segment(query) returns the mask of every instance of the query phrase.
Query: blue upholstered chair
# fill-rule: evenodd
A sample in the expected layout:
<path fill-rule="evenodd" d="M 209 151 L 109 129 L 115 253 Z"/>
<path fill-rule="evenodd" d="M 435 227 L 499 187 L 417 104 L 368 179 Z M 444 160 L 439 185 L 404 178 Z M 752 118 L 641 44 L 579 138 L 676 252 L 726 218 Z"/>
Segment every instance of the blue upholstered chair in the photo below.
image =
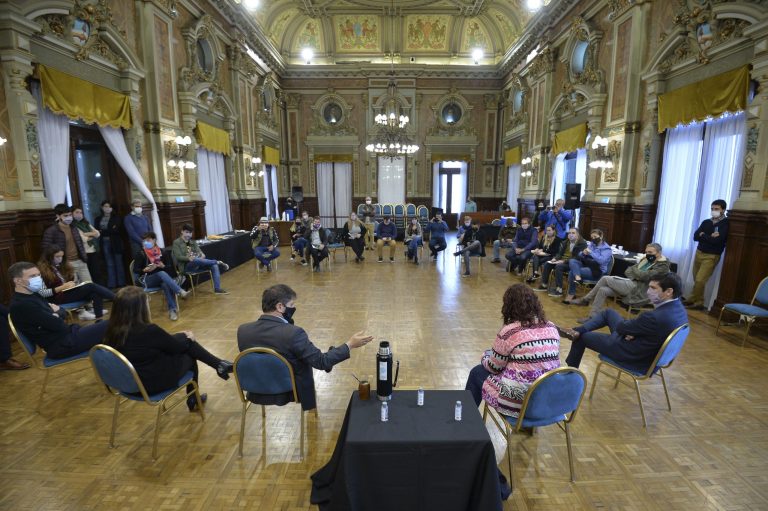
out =
<path fill-rule="evenodd" d="M 378 203 L 374 204 L 373 203 L 375 218 L 379 220 L 380 220 L 382 215 L 382 205 Z"/>
<path fill-rule="evenodd" d="M 9 314 L 8 319 L 9 326 L 12 333 L 18 340 L 30 360 L 32 365 L 38 369 L 43 371 L 44 378 L 36 409 L 39 410 L 48 382 L 51 369 L 87 359 L 88 355 L 87 351 L 74 356 L 60 359 L 54 359 L 50 358 L 46 355 L 40 360 L 34 356 L 37 350 L 37 346 L 16 328 Z"/>
<path fill-rule="evenodd" d="M 586 377 L 579 369 L 568 367 L 560 367 L 544 374 L 533 382 L 526 393 L 518 418 L 498 414 L 485 403 L 483 419 L 489 416 L 506 439 L 510 486 L 514 486 L 511 446 L 511 433 L 518 433 L 524 428 L 534 428 L 556 424 L 565 432 L 570 472 L 570 481 L 575 481 L 571 439 L 569 425 L 574 419 L 580 406 L 586 387 Z"/>
<path fill-rule="evenodd" d="M 576 281 L 577 288 L 582 287 L 588 289 L 594 287 L 597 283 L 599 279 L 596 280 L 592 279 L 583 279 Z M 606 271 L 603 275 L 611 275 L 612 270 L 615 263 L 615 256 L 612 255 L 611 259 L 609 263 Z"/>
<path fill-rule="evenodd" d="M 745 319 L 746 327 L 742 343 L 743 348 L 747 339 L 751 325 L 757 318 L 768 318 L 768 309 L 755 304 L 760 304 L 768 307 L 768 277 L 765 277 L 758 286 L 752 300 L 749 304 L 735 303 L 729 303 L 724 305 L 721 309 L 716 330 L 716 335 L 718 334 L 723 312 L 727 310 L 740 315 L 740 319 Z"/>
<path fill-rule="evenodd" d="M 429 221 L 429 209 L 423 205 L 419 205 L 417 208 L 416 213 L 419 218 L 419 221 L 421 225 L 423 230 L 425 230 Z M 428 235 L 427 237 L 424 239 L 428 239 Z"/>
<path fill-rule="evenodd" d="M 88 302 L 82 300 L 80 301 L 71 302 L 69 303 L 59 304 L 60 308 L 66 311 L 68 320 L 70 321 L 74 321 L 74 312 L 79 309 L 83 308 Z"/>
<path fill-rule="evenodd" d="M 600 373 L 613 377 L 614 376 L 601 367 L 605 364 L 616 371 L 614 389 L 621 383 L 631 387 L 632 385 L 620 379 L 623 374 L 627 374 L 632 378 L 636 392 L 643 422 L 643 427 L 647 427 L 647 423 L 640 391 L 639 381 L 650 379 L 654 374 L 658 373 L 661 379 L 667 401 L 669 412 L 672 410 L 667 387 L 663 371 L 671 365 L 680 352 L 688 336 L 690 329 L 687 323 L 671 332 L 660 349 L 654 361 L 646 371 L 638 371 L 600 354 L 590 392 L 589 399 L 592 399 L 598 377 Z"/>
<path fill-rule="evenodd" d="M 363 216 L 363 206 L 365 205 L 364 203 L 360 203 L 357 207 L 357 216 L 360 218 L 364 217 Z"/>
<path fill-rule="evenodd" d="M 394 213 L 394 210 L 393 205 L 389 204 L 382 204 L 381 207 L 381 215 L 384 216 L 388 216 L 392 217 Z"/>
<path fill-rule="evenodd" d="M 335 262 L 336 254 L 337 250 L 342 250 L 344 255 L 345 263 L 348 259 L 347 252 L 347 245 L 341 240 L 342 232 L 341 228 L 335 230 L 333 242 L 329 242 L 327 246 L 329 252 L 329 256 L 327 259 L 326 257 L 328 269 L 330 269 L 331 260 L 331 256 L 333 257 L 333 261 Z M 332 234 L 330 228 L 326 228 L 328 239 L 331 239 Z"/>
<path fill-rule="evenodd" d="M 405 205 L 405 216 L 409 217 L 417 216 L 417 209 L 415 205 L 416 204 L 409 203 Z"/>
<path fill-rule="evenodd" d="M 135 369 L 128 359 L 112 347 L 99 343 L 90 350 L 90 358 L 97 380 L 103 383 L 108 393 L 115 396 L 115 402 L 112 425 L 109 443 L 110 447 L 115 447 L 114 441 L 120 404 L 129 400 L 134 401 L 142 401 L 150 406 L 157 407 L 152 455 L 153 459 L 157 459 L 157 449 L 161 417 L 180 404 L 185 403 L 188 396 L 194 394 L 197 401 L 197 408 L 204 422 L 205 418 L 201 398 L 197 384 L 193 379 L 192 370 L 185 373 L 179 380 L 176 387 L 156 394 L 148 394 Z M 194 387 L 193 391 L 187 392 L 185 388 L 189 383 Z M 180 398 L 168 405 L 174 396 Z"/>
<path fill-rule="evenodd" d="M 265 395 L 273 395 L 291 393 L 293 397 L 293 402 L 299 404 L 300 418 L 300 452 L 303 457 L 304 445 L 304 413 L 301 408 L 292 367 L 286 359 L 274 350 L 267 348 L 251 348 L 242 352 L 235 358 L 234 365 L 235 382 L 242 405 L 241 427 L 239 441 L 239 453 L 242 458 L 246 415 L 252 403 L 247 397 L 247 392 Z M 262 429 L 266 416 L 266 406 L 262 404 Z"/>
<path fill-rule="evenodd" d="M 139 275 L 134 270 L 134 261 L 131 261 L 129 265 L 129 272 L 131 276 L 132 283 L 134 286 L 141 287 L 148 296 L 151 306 L 151 297 L 153 294 L 162 293 L 162 288 L 158 286 L 154 287 L 147 287 L 142 284 L 139 280 Z M 180 305 L 180 301 L 177 295 L 176 300 L 176 309 L 178 314 L 181 315 Z M 170 308 L 170 304 L 167 304 L 168 308 Z"/>

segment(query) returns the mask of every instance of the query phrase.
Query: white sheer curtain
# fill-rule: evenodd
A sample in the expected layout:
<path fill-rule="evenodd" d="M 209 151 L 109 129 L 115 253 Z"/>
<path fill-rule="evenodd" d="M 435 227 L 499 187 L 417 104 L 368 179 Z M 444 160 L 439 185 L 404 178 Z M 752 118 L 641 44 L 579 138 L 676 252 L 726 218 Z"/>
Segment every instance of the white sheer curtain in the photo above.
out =
<path fill-rule="evenodd" d="M 271 184 L 271 188 L 273 204 L 273 217 L 276 219 L 280 219 L 279 193 L 278 190 L 278 180 L 277 171 L 278 167 L 272 164 L 270 174 Z"/>
<path fill-rule="evenodd" d="M 405 157 L 399 157 L 393 158 L 385 157 L 378 157 L 378 202 L 382 204 L 401 204 L 405 203 Z"/>
<path fill-rule="evenodd" d="M 575 182 L 581 184 L 581 195 L 579 198 L 583 197 L 586 190 L 587 170 L 587 152 L 585 147 L 577 151 Z M 574 225 L 578 226 L 579 224 L 580 208 L 575 210 L 574 221 Z"/>
<path fill-rule="evenodd" d="M 673 129 L 668 129 L 664 151 L 660 190 L 654 233 L 654 241 L 662 245 L 663 254 L 678 265 L 677 274 L 683 279 L 685 291 L 689 291 L 692 284 L 690 273 L 695 252 L 691 237 L 699 219 L 699 208 L 695 201 L 698 194 L 704 124 L 696 123 L 686 126 L 679 126 Z"/>
<path fill-rule="evenodd" d="M 272 218 L 279 219 L 279 204 L 277 178 L 277 167 L 270 164 L 265 164 L 263 175 L 264 193 L 266 200 L 266 210 L 268 218 Z"/>
<path fill-rule="evenodd" d="M 333 173 L 334 171 L 332 162 L 316 163 L 317 184 L 318 204 L 319 215 L 321 216 L 323 224 L 329 224 L 327 226 L 333 223 L 334 197 L 334 178 Z"/>
<path fill-rule="evenodd" d="M 38 122 L 37 126 L 41 163 L 46 196 L 52 206 L 66 202 L 71 205 L 71 199 L 68 188 L 69 184 L 68 180 L 69 158 L 70 145 L 69 140 L 69 120 L 67 116 L 54 113 L 43 105 L 39 82 L 32 81 L 31 86 L 32 93 L 37 102 Z"/>
<path fill-rule="evenodd" d="M 694 222 L 694 229 L 701 220 L 710 216 L 711 202 L 717 199 L 724 199 L 730 207 L 738 197 L 740 183 L 742 178 L 743 164 L 746 147 L 746 114 L 742 112 L 734 115 L 727 115 L 706 124 L 703 146 L 701 175 L 699 181 L 701 190 L 698 211 L 698 217 Z M 724 256 L 724 254 L 705 290 L 704 305 L 709 309 L 716 299 Z M 690 280 L 692 284 L 692 274 Z"/>
<path fill-rule="evenodd" d="M 106 144 L 116 161 L 123 170 L 130 181 L 136 188 L 152 205 L 151 217 L 153 229 L 157 236 L 157 244 L 161 247 L 165 246 L 160 220 L 156 204 L 153 196 L 146 184 L 140 172 L 128 151 L 122 131 L 120 128 L 107 127 L 97 126 Z"/>
<path fill-rule="evenodd" d="M 440 207 L 440 177 L 439 172 L 440 166 L 440 162 L 433 162 L 433 171 L 432 194 L 432 207 Z"/>
<path fill-rule="evenodd" d="M 334 188 L 336 219 L 336 226 L 341 227 L 351 213 L 352 195 L 352 167 L 351 163 L 334 163 Z"/>
<path fill-rule="evenodd" d="M 552 205 L 560 196 L 560 190 L 562 189 L 564 178 L 565 161 L 566 153 L 558 154 L 553 165 L 552 178 L 550 194 Z"/>
<path fill-rule="evenodd" d="M 515 164 L 508 167 L 508 188 L 506 201 L 515 213 L 517 217 L 518 199 L 520 187 L 520 180 L 521 164 Z"/>
<path fill-rule="evenodd" d="M 227 189 L 224 158 L 222 154 L 206 150 L 201 147 L 197 150 L 198 162 L 199 187 L 201 196 L 206 203 L 204 211 L 207 234 L 217 234 L 231 231 L 231 219 L 229 199 Z"/>

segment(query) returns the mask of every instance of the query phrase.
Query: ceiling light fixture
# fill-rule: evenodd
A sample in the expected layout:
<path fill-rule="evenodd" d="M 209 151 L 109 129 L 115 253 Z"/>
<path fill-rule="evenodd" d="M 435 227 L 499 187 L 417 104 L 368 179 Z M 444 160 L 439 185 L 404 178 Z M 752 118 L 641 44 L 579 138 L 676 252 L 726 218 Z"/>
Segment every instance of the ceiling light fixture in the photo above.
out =
<path fill-rule="evenodd" d="M 528 9 L 532 11 L 533 11 L 537 10 L 541 8 L 543 4 L 543 0 L 527 0 L 526 4 Z"/>
<path fill-rule="evenodd" d="M 392 33 L 390 53 L 391 61 L 390 76 L 382 111 L 374 117 L 374 134 L 371 141 L 366 147 L 367 152 L 392 159 L 405 155 L 414 154 L 420 147 L 409 138 L 407 126 L 410 120 L 408 116 L 402 113 L 398 100 L 399 95 L 396 84 L 394 66 L 394 33 L 395 17 L 394 0 L 392 0 L 390 12 L 392 20 L 390 25 Z"/>
<path fill-rule="evenodd" d="M 243 4 L 246 9 L 250 10 L 254 10 L 258 8 L 260 3 L 259 0 L 243 0 Z"/>

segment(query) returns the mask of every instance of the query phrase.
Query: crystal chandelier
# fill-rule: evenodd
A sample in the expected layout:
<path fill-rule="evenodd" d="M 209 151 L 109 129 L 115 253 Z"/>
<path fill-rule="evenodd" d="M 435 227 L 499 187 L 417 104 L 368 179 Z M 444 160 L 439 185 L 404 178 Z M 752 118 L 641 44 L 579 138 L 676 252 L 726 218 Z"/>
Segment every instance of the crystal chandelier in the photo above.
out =
<path fill-rule="evenodd" d="M 398 95 L 394 69 L 394 51 L 391 51 L 391 64 L 390 75 L 383 112 L 376 115 L 374 119 L 374 133 L 370 143 L 365 147 L 369 153 L 392 158 L 413 154 L 420 148 L 408 137 L 407 126 L 409 122 L 409 116 L 401 114 L 397 99 Z M 391 26 L 394 26 L 394 1 L 392 7 L 393 18 Z M 394 27 L 393 30 L 393 36 L 391 40 L 394 44 Z"/>

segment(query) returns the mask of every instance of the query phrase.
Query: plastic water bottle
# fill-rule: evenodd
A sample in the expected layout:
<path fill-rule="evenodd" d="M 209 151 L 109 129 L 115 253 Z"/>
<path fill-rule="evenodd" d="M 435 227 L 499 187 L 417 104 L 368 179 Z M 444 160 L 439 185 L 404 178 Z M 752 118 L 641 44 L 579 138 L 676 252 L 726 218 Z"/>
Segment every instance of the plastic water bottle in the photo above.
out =
<path fill-rule="evenodd" d="M 384 401 L 381 404 L 381 421 L 386 423 L 389 419 L 388 402 Z"/>
<path fill-rule="evenodd" d="M 462 405 L 461 401 L 456 401 L 455 408 L 455 421 L 461 421 L 462 419 Z"/>
<path fill-rule="evenodd" d="M 421 386 L 418 390 L 417 395 L 417 405 L 419 406 L 423 406 L 424 404 L 424 391 L 422 387 Z"/>

